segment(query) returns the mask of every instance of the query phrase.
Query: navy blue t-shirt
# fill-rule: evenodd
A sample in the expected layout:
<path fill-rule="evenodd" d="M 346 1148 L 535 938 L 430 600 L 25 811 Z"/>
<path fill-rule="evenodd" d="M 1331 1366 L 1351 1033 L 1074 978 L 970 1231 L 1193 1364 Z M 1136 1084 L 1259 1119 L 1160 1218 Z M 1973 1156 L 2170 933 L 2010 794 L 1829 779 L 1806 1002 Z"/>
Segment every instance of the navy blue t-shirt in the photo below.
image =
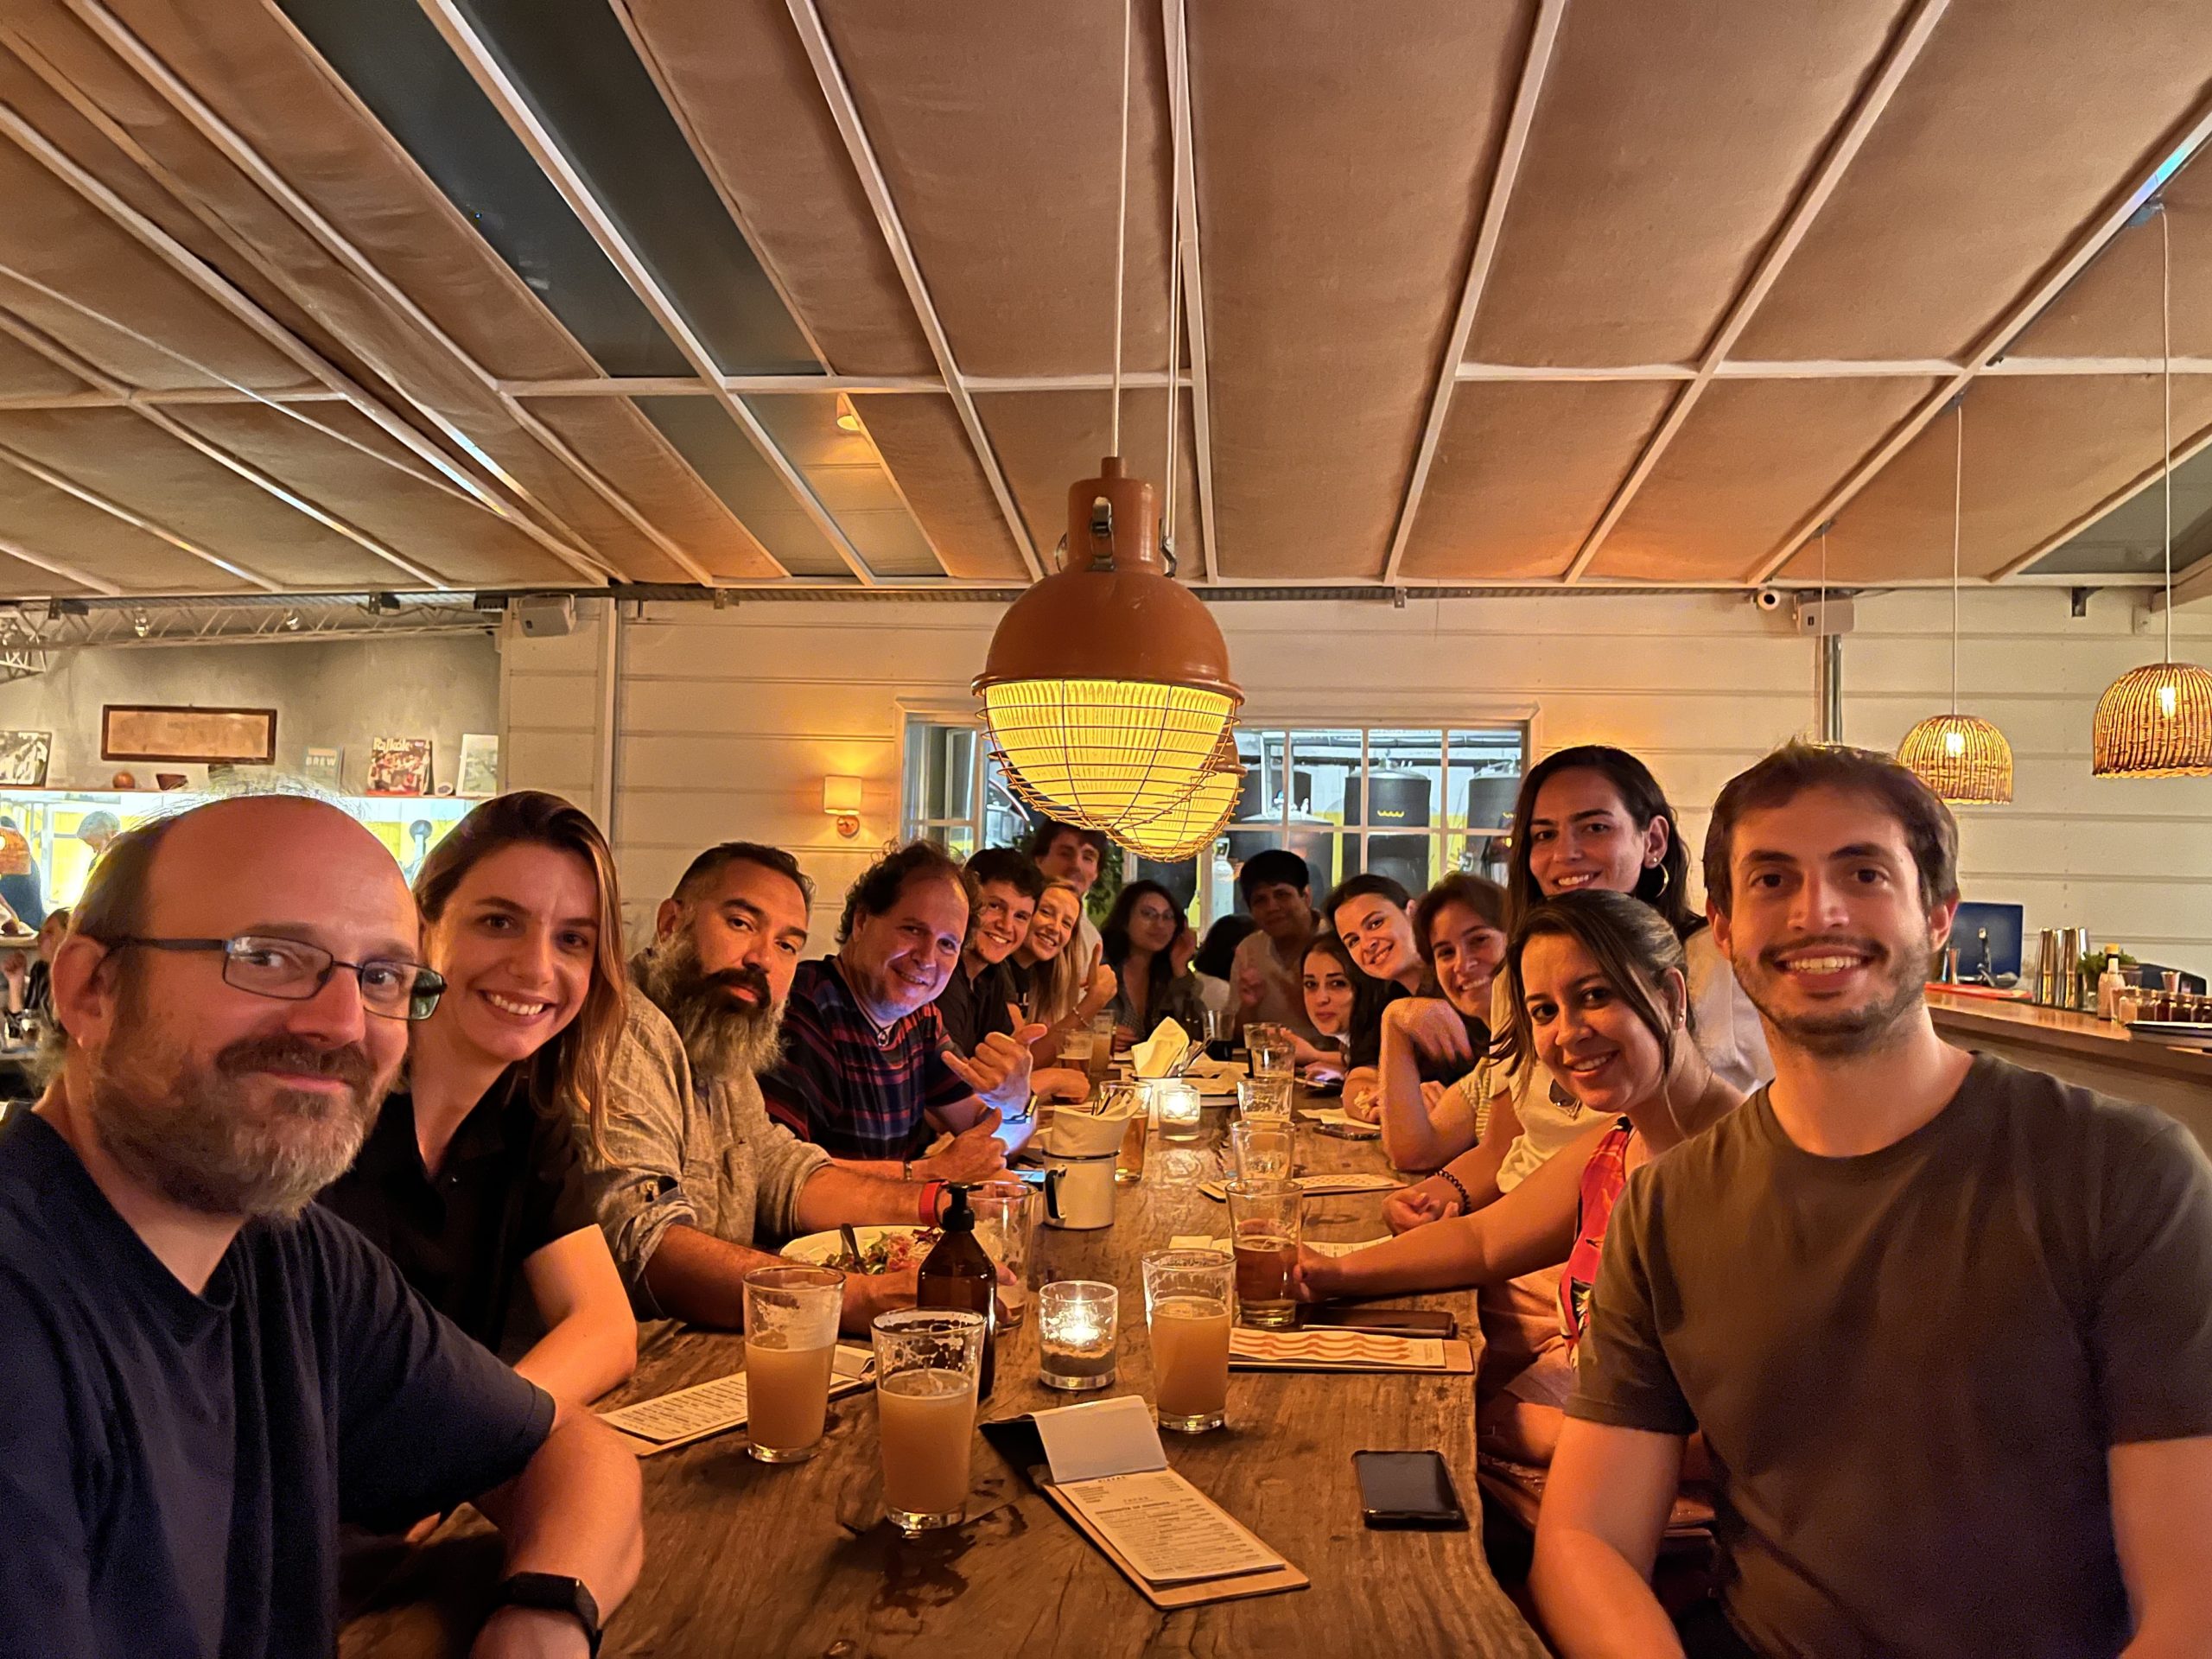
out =
<path fill-rule="evenodd" d="M 313 1205 L 296 1222 L 251 1221 L 235 1238 L 200 1296 L 188 1291 L 116 1212 L 68 1145 L 46 1120 L 22 1110 L 0 1132 L 0 1652 L 73 1659 L 184 1656 L 237 1659 L 329 1654 L 335 1649 L 339 1521 L 391 1531 L 499 1485 L 518 1472 L 550 1432 L 554 1402 L 438 1316 L 351 1226 Z"/>

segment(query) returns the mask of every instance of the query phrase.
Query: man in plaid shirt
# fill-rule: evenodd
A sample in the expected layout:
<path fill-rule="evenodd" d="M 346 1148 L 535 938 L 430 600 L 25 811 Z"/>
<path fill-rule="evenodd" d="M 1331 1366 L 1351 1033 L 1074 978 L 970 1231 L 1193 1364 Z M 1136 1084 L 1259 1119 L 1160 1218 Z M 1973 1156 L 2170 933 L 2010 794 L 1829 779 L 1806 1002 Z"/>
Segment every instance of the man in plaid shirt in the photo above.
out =
<path fill-rule="evenodd" d="M 760 1079 L 769 1113 L 799 1137 L 819 1145 L 838 1160 L 899 1179 L 935 1132 L 970 1130 L 988 1115 L 1007 1150 L 1017 1149 L 1027 1138 L 1032 1044 L 1046 1029 L 1014 1016 L 1014 1032 L 990 1033 L 965 1058 L 951 1050 L 934 1003 L 960 959 L 971 907 L 970 885 L 958 864 L 932 843 L 917 842 L 890 853 L 869 868 L 850 888 L 838 931 L 838 954 L 799 966 L 785 1013 L 785 1057 Z"/>

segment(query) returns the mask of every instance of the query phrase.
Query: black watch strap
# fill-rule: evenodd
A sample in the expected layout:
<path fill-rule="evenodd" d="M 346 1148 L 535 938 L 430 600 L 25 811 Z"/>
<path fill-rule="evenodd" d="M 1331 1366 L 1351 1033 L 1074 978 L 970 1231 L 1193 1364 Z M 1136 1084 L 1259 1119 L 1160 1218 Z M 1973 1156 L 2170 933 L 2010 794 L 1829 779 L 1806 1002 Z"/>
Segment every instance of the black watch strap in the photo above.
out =
<path fill-rule="evenodd" d="M 539 1572 L 518 1572 L 502 1580 L 494 1595 L 494 1607 L 512 1606 L 567 1613 L 574 1617 L 584 1630 L 591 1655 L 598 1656 L 601 1642 L 600 1611 L 594 1598 L 581 1578 Z"/>

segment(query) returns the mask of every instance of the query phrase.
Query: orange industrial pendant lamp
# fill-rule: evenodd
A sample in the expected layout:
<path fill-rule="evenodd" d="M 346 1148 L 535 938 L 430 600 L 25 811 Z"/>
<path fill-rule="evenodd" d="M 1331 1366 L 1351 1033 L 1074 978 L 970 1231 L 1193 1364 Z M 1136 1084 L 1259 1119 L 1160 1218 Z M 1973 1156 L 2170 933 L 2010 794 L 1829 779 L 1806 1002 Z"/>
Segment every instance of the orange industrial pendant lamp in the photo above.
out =
<path fill-rule="evenodd" d="M 1111 439 L 1098 474 L 1070 487 L 1067 532 L 1058 568 L 1035 582 L 1002 616 L 973 689 L 982 702 L 984 724 L 1012 790 L 1028 804 L 1056 819 L 1099 830 L 1149 857 L 1182 856 L 1213 837 L 1233 810 L 1238 775 L 1231 724 L 1242 696 L 1230 674 L 1226 642 L 1205 606 L 1172 575 L 1153 486 L 1127 474 L 1120 454 L 1122 288 L 1126 256 L 1130 15 L 1125 6 L 1122 123 L 1122 213 L 1117 234 Z M 1170 250 L 1168 502 L 1173 513 L 1177 403 L 1178 249 Z"/>

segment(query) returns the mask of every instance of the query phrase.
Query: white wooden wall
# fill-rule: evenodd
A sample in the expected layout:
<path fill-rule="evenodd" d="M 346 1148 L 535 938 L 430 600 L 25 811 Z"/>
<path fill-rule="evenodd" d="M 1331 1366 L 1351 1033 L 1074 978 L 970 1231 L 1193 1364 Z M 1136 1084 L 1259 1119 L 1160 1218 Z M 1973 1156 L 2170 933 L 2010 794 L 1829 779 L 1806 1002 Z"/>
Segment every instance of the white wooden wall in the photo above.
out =
<path fill-rule="evenodd" d="M 742 835 L 791 848 L 831 903 L 817 918 L 816 948 L 825 948 L 838 893 L 898 827 L 904 709 L 963 709 L 1000 607 L 968 602 L 741 601 L 731 608 L 652 604 L 621 627 L 615 712 L 615 836 L 633 918 L 648 913 L 691 855 L 709 842 Z M 1778 616 L 1727 595 L 1605 595 L 1565 598 L 1334 602 L 1225 602 L 1217 606 L 1253 721 L 1402 721 L 1413 725 L 1530 717 L 1539 753 L 1586 741 L 1618 743 L 1646 757 L 1675 801 L 1694 853 L 1719 785 L 1776 743 L 1814 725 L 1812 646 Z M 2212 965 L 2212 780 L 2105 783 L 2088 777 L 2089 711 L 2105 683 L 2159 651 L 2156 634 L 2135 635 L 2127 597 L 2107 593 L 2076 620 L 2062 589 L 1968 593 L 1961 663 L 1963 707 L 1998 721 L 2019 757 L 2016 804 L 1962 813 L 1967 896 L 2027 905 L 2030 928 L 2076 922 L 2201 970 Z M 604 812 L 597 785 L 606 652 L 592 606 L 572 636 L 547 641 L 509 637 L 503 661 L 504 754 L 510 786 L 554 788 Z M 1864 599 L 1846 652 L 1847 739 L 1890 747 L 1915 719 L 1948 704 L 1948 595 L 1922 590 Z M 866 780 L 862 836 L 843 842 L 820 809 L 822 777 L 835 772 Z M 2185 648 L 2212 658 L 2212 620 L 2182 613 Z"/>

